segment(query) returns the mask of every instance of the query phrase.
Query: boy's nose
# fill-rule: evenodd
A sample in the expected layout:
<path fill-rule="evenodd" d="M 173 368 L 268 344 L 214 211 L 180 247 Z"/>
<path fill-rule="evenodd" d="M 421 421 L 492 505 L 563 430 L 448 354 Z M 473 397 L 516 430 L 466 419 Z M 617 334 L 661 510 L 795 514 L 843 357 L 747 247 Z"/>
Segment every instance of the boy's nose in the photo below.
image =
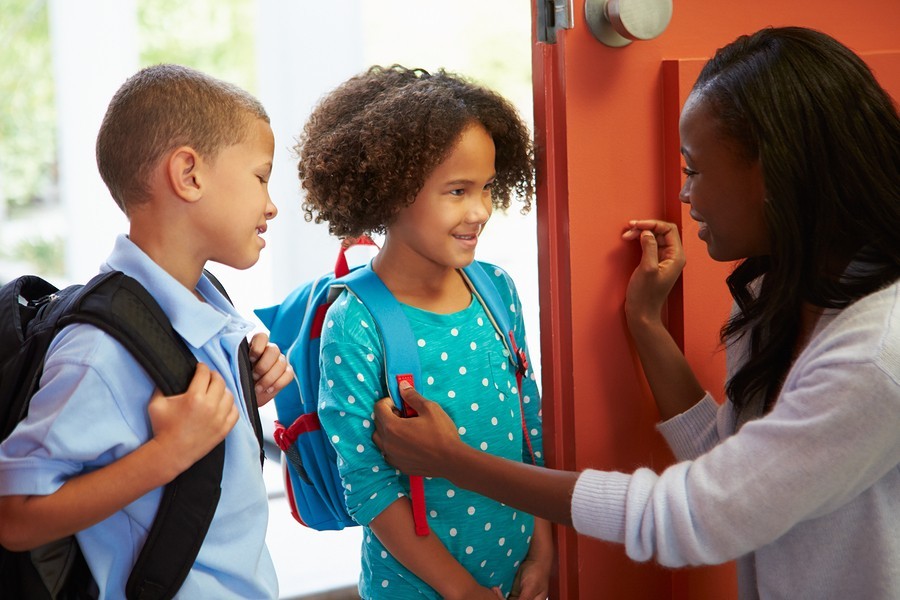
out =
<path fill-rule="evenodd" d="M 278 209 L 274 203 L 270 198 L 267 205 L 267 209 L 265 215 L 267 220 L 270 220 L 276 217 L 278 213 Z"/>

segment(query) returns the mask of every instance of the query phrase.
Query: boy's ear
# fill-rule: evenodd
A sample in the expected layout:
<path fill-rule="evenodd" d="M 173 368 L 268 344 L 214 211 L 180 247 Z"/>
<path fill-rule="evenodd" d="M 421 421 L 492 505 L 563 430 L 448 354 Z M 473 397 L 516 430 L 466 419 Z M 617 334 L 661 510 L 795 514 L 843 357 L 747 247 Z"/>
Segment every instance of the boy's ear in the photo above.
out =
<path fill-rule="evenodd" d="M 190 202 L 194 202 L 200 199 L 202 195 L 200 171 L 202 167 L 202 159 L 194 149 L 188 146 L 183 146 L 176 149 L 169 154 L 166 163 L 166 175 L 173 192 L 184 200 Z"/>

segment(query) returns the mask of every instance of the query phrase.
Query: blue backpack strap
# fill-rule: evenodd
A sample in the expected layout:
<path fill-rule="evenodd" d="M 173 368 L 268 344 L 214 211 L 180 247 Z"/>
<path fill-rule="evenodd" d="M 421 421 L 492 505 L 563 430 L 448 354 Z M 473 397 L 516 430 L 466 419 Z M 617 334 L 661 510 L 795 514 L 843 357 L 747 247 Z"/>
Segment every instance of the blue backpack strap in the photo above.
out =
<path fill-rule="evenodd" d="M 398 375 L 410 375 L 414 383 L 419 381 L 421 372 L 419 361 L 417 341 L 400 304 L 369 265 L 355 270 L 346 276 L 335 281 L 334 285 L 348 288 L 355 296 L 359 298 L 375 320 L 383 345 L 386 376 L 388 390 L 398 409 L 403 410 L 399 387 Z"/>
<path fill-rule="evenodd" d="M 536 460 L 524 414 L 524 407 L 522 403 L 522 382 L 528 367 L 527 357 L 524 348 L 519 346 L 516 341 L 513 327 L 510 321 L 508 310 L 491 274 L 486 271 L 488 267 L 484 264 L 477 261 L 465 267 L 462 271 L 476 297 L 485 309 L 488 317 L 499 334 L 509 354 L 509 358 L 515 371 L 524 439 L 531 456 L 532 464 L 536 464 Z"/>
<path fill-rule="evenodd" d="M 344 286 L 361 301 L 373 317 L 382 341 L 385 365 L 385 378 L 389 393 L 403 416 L 408 417 L 415 416 L 415 412 L 404 405 L 399 392 L 399 382 L 404 380 L 414 385 L 421 380 L 421 370 L 418 355 L 418 345 L 407 318 L 400 304 L 370 266 L 359 268 L 335 282 L 334 287 Z M 410 497 L 416 534 L 425 537 L 429 532 L 425 510 L 424 483 L 422 476 L 409 476 Z"/>

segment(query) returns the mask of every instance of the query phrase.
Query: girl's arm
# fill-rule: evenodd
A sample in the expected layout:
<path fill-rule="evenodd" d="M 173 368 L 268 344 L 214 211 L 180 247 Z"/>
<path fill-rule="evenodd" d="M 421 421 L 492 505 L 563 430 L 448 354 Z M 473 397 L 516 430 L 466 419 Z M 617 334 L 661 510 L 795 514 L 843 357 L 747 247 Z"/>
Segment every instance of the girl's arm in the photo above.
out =
<path fill-rule="evenodd" d="M 239 416 L 231 394 L 219 375 L 200 362 L 187 391 L 182 395 L 165 397 L 157 390 L 151 400 L 148 409 L 154 434 L 153 438 L 126 456 L 98 470 L 71 478 L 54 493 L 47 495 L 17 495 L 0 497 L 0 544 L 11 550 L 24 551 L 73 534 L 105 519 L 152 490 L 168 483 L 215 447 L 231 430 Z"/>
<path fill-rule="evenodd" d="M 369 526 L 392 556 L 446 599 L 460 599 L 497 598 L 497 594 L 479 585 L 469 572 L 453 557 L 435 534 L 431 533 L 426 536 L 417 536 L 414 530 L 411 505 L 408 499 L 404 496 L 391 504 L 381 513 L 370 522 Z"/>
<path fill-rule="evenodd" d="M 625 240 L 640 240 L 642 255 L 640 263 L 631 276 L 626 293 L 625 308 L 627 323 L 647 380 L 663 421 L 667 420 L 689 409 L 704 397 L 705 393 L 681 351 L 662 322 L 662 309 L 670 291 L 684 269 L 685 257 L 678 232 L 675 224 L 652 220 L 630 221 L 630 229 L 622 235 Z"/>

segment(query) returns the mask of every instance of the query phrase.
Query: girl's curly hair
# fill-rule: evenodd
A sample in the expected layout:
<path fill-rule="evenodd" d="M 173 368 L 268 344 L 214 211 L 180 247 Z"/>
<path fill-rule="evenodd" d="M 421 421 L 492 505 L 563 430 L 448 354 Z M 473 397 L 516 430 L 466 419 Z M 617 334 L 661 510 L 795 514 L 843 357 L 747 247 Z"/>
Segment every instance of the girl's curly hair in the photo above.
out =
<path fill-rule="evenodd" d="M 302 205 L 307 221 L 328 222 L 330 233 L 340 237 L 352 237 L 367 233 L 384 233 L 399 211 L 412 203 L 430 173 L 449 155 L 465 129 L 472 124 L 481 124 L 492 137 L 496 152 L 496 178 L 492 188 L 492 200 L 495 208 L 508 209 L 513 193 L 523 204 L 522 213 L 529 211 L 534 188 L 534 154 L 530 133 L 513 106 L 499 95 L 458 75 L 441 70 L 435 73 L 395 65 L 388 68 L 375 66 L 343 83 L 317 104 L 294 148 L 299 158 L 298 172 L 306 197 Z"/>

